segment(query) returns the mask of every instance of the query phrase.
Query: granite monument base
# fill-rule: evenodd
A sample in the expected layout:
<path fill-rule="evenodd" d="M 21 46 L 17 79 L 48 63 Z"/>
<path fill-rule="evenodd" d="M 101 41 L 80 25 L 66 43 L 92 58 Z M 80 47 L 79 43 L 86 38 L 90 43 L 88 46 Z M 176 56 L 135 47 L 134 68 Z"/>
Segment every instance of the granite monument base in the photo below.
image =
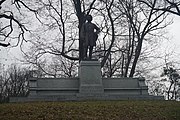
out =
<path fill-rule="evenodd" d="M 163 100 L 163 97 L 159 96 L 152 96 L 148 94 L 148 88 L 145 84 L 145 79 L 143 78 L 102 78 L 101 73 L 101 71 L 100 62 L 96 61 L 81 61 L 79 68 L 79 74 L 77 78 L 31 78 L 30 81 L 30 92 L 28 97 L 12 97 L 10 98 L 10 102 L 18 102 L 39 101 L 67 101 L 92 100 Z"/>

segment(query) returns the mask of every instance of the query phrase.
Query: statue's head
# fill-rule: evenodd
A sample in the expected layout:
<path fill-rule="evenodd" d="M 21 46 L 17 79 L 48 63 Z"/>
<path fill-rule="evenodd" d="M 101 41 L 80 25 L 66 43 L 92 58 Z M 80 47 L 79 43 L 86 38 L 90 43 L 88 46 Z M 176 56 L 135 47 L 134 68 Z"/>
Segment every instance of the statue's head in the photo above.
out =
<path fill-rule="evenodd" d="M 92 16 L 91 15 L 87 15 L 86 18 L 88 22 L 91 22 L 92 20 Z"/>

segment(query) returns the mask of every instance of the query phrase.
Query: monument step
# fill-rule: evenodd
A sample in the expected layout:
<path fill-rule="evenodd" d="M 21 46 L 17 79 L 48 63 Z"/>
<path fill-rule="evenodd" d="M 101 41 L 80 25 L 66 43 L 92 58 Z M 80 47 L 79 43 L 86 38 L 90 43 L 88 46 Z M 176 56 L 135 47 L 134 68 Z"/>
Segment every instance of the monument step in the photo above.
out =
<path fill-rule="evenodd" d="M 60 95 L 46 95 L 26 97 L 12 97 L 10 98 L 10 102 L 24 102 L 41 101 L 74 101 L 91 100 L 164 100 L 164 97 L 163 96 L 159 96 L 143 95 L 131 95 L 123 94 L 125 95 L 119 94 L 62 94 Z"/>
<path fill-rule="evenodd" d="M 144 87 L 140 88 L 141 87 L 137 88 L 129 88 L 123 87 L 125 88 L 104 88 L 104 90 L 148 90 L 148 87 Z"/>
<path fill-rule="evenodd" d="M 30 88 L 32 91 L 33 89 L 40 90 L 78 90 L 78 88 L 61 88 L 55 87 L 53 88 L 48 87 L 44 88 Z"/>
<path fill-rule="evenodd" d="M 121 94 L 108 94 L 109 99 L 114 100 L 164 100 L 164 97 L 162 96 L 154 96 L 146 94 L 147 95 L 135 95 L 131 94 L 133 95 Z"/>

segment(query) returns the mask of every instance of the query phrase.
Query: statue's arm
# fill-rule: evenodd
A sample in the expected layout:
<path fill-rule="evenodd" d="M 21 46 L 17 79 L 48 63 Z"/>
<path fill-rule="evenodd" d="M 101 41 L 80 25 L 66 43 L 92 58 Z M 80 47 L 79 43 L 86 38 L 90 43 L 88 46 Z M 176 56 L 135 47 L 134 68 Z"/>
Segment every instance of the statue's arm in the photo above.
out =
<path fill-rule="evenodd" d="M 100 28 L 98 27 L 94 24 L 95 25 L 96 33 L 99 34 L 100 32 Z"/>

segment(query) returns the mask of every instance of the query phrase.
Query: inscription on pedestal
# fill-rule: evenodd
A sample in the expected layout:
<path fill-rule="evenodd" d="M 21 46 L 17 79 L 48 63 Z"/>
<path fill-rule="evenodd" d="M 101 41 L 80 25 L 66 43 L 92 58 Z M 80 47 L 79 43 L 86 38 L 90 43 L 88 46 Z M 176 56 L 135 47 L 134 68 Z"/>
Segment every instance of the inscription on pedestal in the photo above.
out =
<path fill-rule="evenodd" d="M 100 62 L 98 61 L 81 61 L 79 69 L 80 85 L 79 93 L 83 93 L 84 95 L 84 93 L 91 94 L 103 93 L 104 91 L 103 84 L 102 86 L 101 70 Z"/>

